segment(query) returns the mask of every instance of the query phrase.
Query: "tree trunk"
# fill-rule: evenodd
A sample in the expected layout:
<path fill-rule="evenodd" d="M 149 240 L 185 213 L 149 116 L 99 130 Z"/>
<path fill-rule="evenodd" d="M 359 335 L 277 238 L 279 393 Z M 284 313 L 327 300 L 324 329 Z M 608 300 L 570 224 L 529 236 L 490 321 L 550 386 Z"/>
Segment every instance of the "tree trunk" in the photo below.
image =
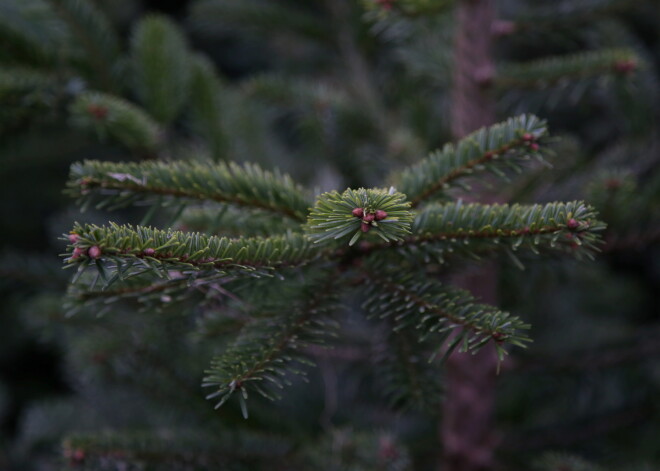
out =
<path fill-rule="evenodd" d="M 493 414 L 495 398 L 496 356 L 493 348 L 483 348 L 477 355 L 456 353 L 449 358 L 446 368 L 446 397 L 444 402 L 440 434 L 443 450 L 441 471 L 482 471 L 494 469 L 494 452 L 497 439 L 493 427 Z M 457 7 L 456 32 L 454 47 L 454 69 L 451 117 L 453 138 L 458 139 L 483 126 L 492 124 L 495 120 L 494 102 L 489 92 L 495 69 L 491 52 L 491 28 L 494 18 L 493 0 L 459 0 Z M 466 271 L 455 278 L 454 283 L 469 290 L 484 302 L 496 304 L 496 267 L 492 262 L 478 266 L 478 271 Z"/>

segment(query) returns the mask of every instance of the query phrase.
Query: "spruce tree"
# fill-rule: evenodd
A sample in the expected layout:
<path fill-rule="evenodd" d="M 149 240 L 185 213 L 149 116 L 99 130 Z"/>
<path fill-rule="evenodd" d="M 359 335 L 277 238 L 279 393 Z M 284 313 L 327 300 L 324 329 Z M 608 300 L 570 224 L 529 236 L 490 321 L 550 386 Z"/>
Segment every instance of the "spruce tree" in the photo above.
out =
<path fill-rule="evenodd" d="M 71 165 L 66 191 L 85 212 L 62 238 L 64 264 L 71 276 L 62 309 L 47 293 L 41 313 L 29 317 L 63 348 L 75 398 L 35 408 L 24 424 L 24 443 L 61 438 L 63 461 L 73 469 L 434 469 L 438 441 L 445 449 L 443 470 L 492 469 L 494 459 L 475 460 L 476 444 L 457 431 L 458 443 L 436 435 L 443 395 L 457 392 L 456 382 L 442 380 L 444 359 L 493 357 L 505 376 L 534 358 L 528 319 L 515 314 L 544 296 L 519 297 L 545 270 L 556 274 L 570 266 L 572 281 L 594 269 L 594 254 L 650 245 L 657 237 L 657 170 L 640 158 L 638 167 L 607 169 L 608 159 L 621 167 L 634 148 L 657 148 L 653 59 L 617 15 L 637 15 L 654 2 L 585 2 L 567 11 L 509 2 L 498 13 L 512 21 L 495 20 L 491 2 L 454 2 L 426 0 L 287 2 L 205 0 L 194 2 L 183 26 L 162 14 L 141 15 L 130 27 L 130 40 L 122 41 L 112 20 L 118 12 L 89 0 L 3 0 L 0 36 L 4 44 L 0 80 L 3 136 L 19 130 L 51 140 L 44 129 L 67 133 L 91 153 Z M 212 60 L 191 43 L 232 44 L 252 61 L 242 81 L 230 80 L 217 72 Z M 539 469 L 591 469 L 582 459 L 553 454 L 536 458 Z M 547 120 L 587 141 L 586 158 L 576 159 L 577 146 L 555 141 Z M 501 43 L 480 65 L 459 63 L 482 43 L 490 46 L 494 34 Z M 460 285 L 459 274 L 485 268 L 487 288 Z M 511 311 L 488 302 L 499 278 L 516 280 L 500 296 Z M 544 44 L 560 23 L 573 43 L 553 48 Z M 589 105 L 605 111 L 592 125 L 579 122 Z M 240 54 L 225 58 L 214 60 L 241 69 Z M 503 358 L 512 351 L 522 359 L 511 367 Z M 502 458 L 517 466 L 529 456 L 507 456 Z M 497 56 L 521 61 L 494 65 Z M 479 29 L 469 23 L 484 14 Z M 546 339 L 557 328 L 544 326 Z M 449 368 L 470 368 L 460 361 Z"/>

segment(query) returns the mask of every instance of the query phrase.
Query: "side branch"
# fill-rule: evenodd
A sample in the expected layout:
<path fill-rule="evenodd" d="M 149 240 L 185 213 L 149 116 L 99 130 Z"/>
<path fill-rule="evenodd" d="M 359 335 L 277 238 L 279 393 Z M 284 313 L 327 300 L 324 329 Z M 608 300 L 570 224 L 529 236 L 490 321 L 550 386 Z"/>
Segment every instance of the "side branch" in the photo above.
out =
<path fill-rule="evenodd" d="M 530 144 L 526 140 L 522 138 L 514 140 L 495 149 L 484 152 L 477 158 L 467 161 L 460 167 L 454 169 L 439 179 L 422 193 L 411 200 L 412 207 L 416 207 L 425 200 L 429 199 L 433 195 L 448 186 L 451 182 L 460 177 L 470 174 L 477 167 L 481 166 L 513 149 Z"/>
<path fill-rule="evenodd" d="M 271 384 L 281 389 L 289 383 L 285 376 L 292 374 L 305 375 L 300 366 L 312 363 L 301 352 L 306 346 L 323 344 L 327 338 L 331 336 L 334 323 L 329 320 L 327 315 L 333 308 L 337 299 L 335 277 L 330 277 L 310 284 L 297 293 L 296 298 L 284 306 L 275 306 L 276 317 L 262 318 L 247 326 L 229 348 L 220 356 L 214 359 L 204 379 L 203 386 L 217 388 L 214 392 L 208 395 L 207 399 L 217 399 L 216 409 L 220 407 L 236 392 L 240 392 L 239 397 L 244 415 L 247 419 L 247 404 L 248 390 L 252 390 L 269 399 L 274 399 L 278 397 L 266 384 Z"/>
<path fill-rule="evenodd" d="M 94 196 L 102 201 L 97 205 L 118 208 L 163 197 L 213 201 L 266 210 L 285 216 L 299 222 L 304 222 L 310 203 L 302 187 L 294 183 L 289 176 L 265 171 L 255 165 L 246 164 L 242 166 L 232 163 L 203 164 L 191 162 L 171 162 L 116 163 L 93 161 L 86 161 L 72 165 L 69 183 L 69 193 L 83 203 L 89 203 Z"/>
<path fill-rule="evenodd" d="M 579 258 L 583 256 L 590 258 L 599 250 L 602 243 L 600 233 L 606 225 L 598 219 L 596 211 L 582 202 L 550 203 L 543 205 L 500 205 L 464 204 L 460 202 L 430 205 L 417 215 L 412 228 L 412 234 L 397 242 L 374 244 L 362 244 L 356 256 L 365 256 L 375 251 L 385 249 L 399 249 L 409 256 L 421 255 L 426 259 L 430 257 L 443 264 L 446 252 L 476 258 L 479 254 L 510 249 L 510 255 L 517 261 L 513 253 L 520 249 L 528 249 L 535 253 L 548 249 L 565 251 Z"/>
<path fill-rule="evenodd" d="M 520 89 L 542 89 L 572 81 L 574 82 L 592 78 L 599 78 L 605 76 L 615 76 L 627 78 L 644 66 L 643 61 L 632 50 L 624 49 L 608 49 L 599 51 L 592 51 L 566 56 L 550 57 L 525 63 L 509 64 L 501 69 L 495 81 L 495 86 L 501 90 Z"/>
<path fill-rule="evenodd" d="M 523 115 L 490 127 L 478 130 L 461 140 L 456 146 L 449 144 L 442 149 L 433 153 L 416 165 L 403 171 L 400 178 L 393 178 L 398 182 L 397 189 L 407 196 L 413 207 L 418 206 L 425 201 L 448 190 L 453 186 L 457 185 L 466 189 L 470 188 L 461 180 L 478 172 L 489 172 L 506 179 L 505 169 L 522 172 L 522 163 L 534 157 L 543 162 L 539 142 L 548 135 L 545 123 L 533 115 Z"/>
<path fill-rule="evenodd" d="M 424 276 L 400 276 L 396 279 L 367 272 L 368 287 L 364 306 L 372 316 L 394 319 L 395 331 L 404 329 L 418 332 L 420 341 L 436 339 L 437 350 L 441 350 L 442 346 L 447 343 L 446 358 L 455 347 L 460 346 L 461 351 L 476 351 L 490 341 L 494 341 L 498 347 L 505 342 L 524 347 L 529 338 L 520 331 L 530 327 L 518 318 L 489 305 L 478 303 L 476 298 L 467 291 L 443 285 Z M 460 331 L 455 337 L 451 338 L 451 332 Z M 505 354 L 503 349 L 499 348 L 501 356 Z"/>
<path fill-rule="evenodd" d="M 94 261 L 101 272 L 108 268 L 115 270 L 118 279 L 138 273 L 146 268 L 169 278 L 169 270 L 175 269 L 187 271 L 212 270 L 226 271 L 231 269 L 242 270 L 265 269 L 302 265 L 316 258 L 320 253 L 304 236 L 297 234 L 268 238 L 229 239 L 225 237 L 209 236 L 197 233 L 192 234 L 176 231 L 166 231 L 144 227 L 120 226 L 112 224 L 108 227 L 89 225 L 76 225 L 67 239 L 71 242 L 68 263 L 85 267 Z"/>

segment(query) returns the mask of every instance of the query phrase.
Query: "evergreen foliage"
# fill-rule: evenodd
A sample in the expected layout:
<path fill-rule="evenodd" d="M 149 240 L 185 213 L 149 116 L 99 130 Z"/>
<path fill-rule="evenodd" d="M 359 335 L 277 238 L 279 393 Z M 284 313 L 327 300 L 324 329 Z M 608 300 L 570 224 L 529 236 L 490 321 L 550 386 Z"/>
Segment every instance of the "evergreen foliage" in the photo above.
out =
<path fill-rule="evenodd" d="M 70 195 L 78 198 L 79 204 L 88 205 L 97 197 L 101 200 L 95 206 L 114 209 L 140 202 L 144 203 L 160 199 L 162 204 L 171 199 L 210 201 L 233 204 L 241 207 L 261 209 L 300 221 L 304 220 L 308 205 L 308 200 L 303 189 L 292 181 L 289 176 L 263 170 L 255 164 L 239 165 L 235 163 L 208 164 L 191 162 L 171 162 L 114 163 L 95 161 L 87 161 L 72 166 L 69 182 Z"/>
<path fill-rule="evenodd" d="M 504 169 L 521 172 L 521 163 L 533 156 L 542 161 L 538 140 L 545 138 L 547 134 L 545 123 L 534 116 L 523 115 L 496 126 L 479 130 L 461 140 L 456 146 L 448 144 L 415 166 L 402 172 L 400 178 L 400 190 L 408 196 L 415 207 L 425 200 L 444 193 L 454 185 L 459 185 L 467 190 L 471 189 L 461 179 L 481 171 L 487 171 L 505 178 Z"/>
<path fill-rule="evenodd" d="M 137 27 L 133 34 L 131 46 L 131 66 L 134 74 L 135 88 L 146 109 L 153 115 L 155 119 L 164 124 L 170 124 L 177 116 L 188 99 L 190 88 L 190 56 L 183 35 L 171 21 L 163 17 L 150 16 L 144 19 Z"/>
<path fill-rule="evenodd" d="M 458 251 L 473 255 L 506 246 L 499 241 L 511 239 L 511 249 L 567 246 L 577 254 L 595 250 L 602 225 L 593 209 L 580 202 L 525 206 L 450 203 L 430 205 L 414 215 L 407 195 L 392 190 L 362 189 L 321 194 L 309 213 L 305 235 L 293 232 L 285 236 L 234 239 L 154 229 L 148 227 L 76 225 L 67 237 L 70 242 L 68 264 L 79 267 L 74 281 L 89 286 L 73 293 L 78 300 L 111 302 L 123 298 L 171 291 L 186 280 L 198 286 L 218 281 L 218 277 L 264 276 L 271 272 L 318 262 L 335 263 L 341 277 L 347 276 L 342 258 L 369 255 L 371 263 L 381 263 L 380 273 L 392 270 L 387 264 L 388 251 L 381 249 L 393 246 L 409 250 L 412 245 L 442 261 L 444 251 Z M 84 202 L 91 202 L 94 192 L 103 197 L 97 206 L 115 208 L 145 200 L 144 196 L 161 195 L 216 201 L 271 211 L 297 219 L 303 215 L 304 192 L 287 177 L 265 172 L 256 167 L 219 163 L 212 166 L 186 162 L 121 164 L 91 161 L 73 165 L 69 185 L 73 196 Z M 374 278 L 366 264 L 363 293 L 365 311 L 381 318 L 393 317 L 392 331 L 413 327 L 420 331 L 420 341 L 437 334 L 434 350 L 446 348 L 445 358 L 458 346 L 460 352 L 476 351 L 489 342 L 495 343 L 501 361 L 506 353 L 503 342 L 523 347 L 529 339 L 519 331 L 527 327 L 522 321 L 493 307 L 478 303 L 469 293 L 426 280 L 425 270 L 410 266 L 394 278 Z M 322 307 L 332 295 L 327 285 L 304 291 L 300 307 L 294 308 L 290 297 L 281 315 L 245 325 L 236 339 L 212 364 L 203 384 L 217 389 L 206 397 L 217 400 L 220 407 L 237 391 L 243 414 L 247 418 L 248 388 L 268 398 L 275 397 L 259 384 L 266 379 L 280 388 L 305 360 L 295 351 L 314 342 L 327 328 Z M 529 146 L 545 130 L 535 117 L 522 117 L 478 131 L 460 142 L 458 164 L 450 147 L 433 162 L 439 167 L 454 169 L 434 175 L 439 182 L 476 165 L 462 150 L 478 148 L 478 155 L 516 143 Z M 315 243 L 350 238 L 349 247 L 372 231 L 386 243 L 361 246 L 357 253 L 346 252 L 335 243 L 322 250 Z M 115 283 L 148 273 L 172 280 L 150 285 L 132 283 L 104 294 Z M 408 171 L 408 179 L 420 179 L 429 173 L 423 164 Z M 97 272 L 96 276 L 85 275 L 87 267 Z M 430 188 L 442 186 L 435 182 Z M 452 337 L 454 328 L 460 332 Z"/>
<path fill-rule="evenodd" d="M 451 90 L 455 0 L 191 1 L 184 21 L 155 12 L 139 13 L 138 1 L 98 2 L 91 0 L 0 0 L 0 175 L 5 193 L 9 247 L 0 258 L 0 282 L 10 326 L 0 338 L 0 352 L 18 351 L 26 336 L 15 334 L 10 322 L 24 323 L 39 335 L 39 342 L 61 351 L 65 387 L 60 398 L 34 401 L 12 420 L 19 437 L 0 451 L 0 466 L 12 469 L 164 469 L 435 470 L 437 422 L 444 385 L 442 362 L 449 356 L 486 352 L 515 358 L 503 364 L 497 419 L 502 428 L 501 468 L 600 470 L 580 457 L 544 451 L 566 449 L 616 463 L 608 468 L 653 469 L 660 458 L 647 437 L 657 431 L 657 348 L 653 342 L 658 228 L 658 71 L 653 1 L 504 2 L 490 34 L 497 43 L 498 67 L 475 79 L 496 100 L 502 121 L 449 144 Z M 500 306 L 489 305 L 456 284 L 455 273 L 478 268 L 487 257 L 500 269 Z M 22 392 L 0 377 L 0 417 Z M 65 167 L 70 169 L 66 193 L 87 213 L 78 217 L 60 199 Z M 66 244 L 63 273 L 45 262 Z M 499 191 L 501 204 L 483 196 L 483 189 Z M 59 242 L 44 243 L 42 235 L 64 233 Z M 13 221 L 48 220 L 25 228 Z M 51 457 L 57 443 L 63 444 L 60 459 Z M 61 178 L 48 187 L 42 174 Z M 15 244 L 39 253 L 25 255 Z"/>
<path fill-rule="evenodd" d="M 72 122 L 83 130 L 95 132 L 101 140 L 113 139 L 122 144 L 130 150 L 147 155 L 156 153 L 161 139 L 161 131 L 158 125 L 146 112 L 135 105 L 118 97 L 97 92 L 89 92 L 78 95 L 70 108 Z"/>

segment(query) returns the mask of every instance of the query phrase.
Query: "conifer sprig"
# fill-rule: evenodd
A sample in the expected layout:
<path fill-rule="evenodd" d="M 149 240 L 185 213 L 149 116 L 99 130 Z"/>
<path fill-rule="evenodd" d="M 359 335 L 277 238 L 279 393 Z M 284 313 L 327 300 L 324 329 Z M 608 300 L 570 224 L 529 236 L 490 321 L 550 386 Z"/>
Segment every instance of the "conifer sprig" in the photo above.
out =
<path fill-rule="evenodd" d="M 266 210 L 303 222 L 310 203 L 302 187 L 294 183 L 288 175 L 266 171 L 255 165 L 249 164 L 222 163 L 208 164 L 193 162 L 169 162 L 115 163 L 94 161 L 72 164 L 68 185 L 70 194 L 78 198 L 78 202 L 84 205 L 91 204 L 95 198 L 98 207 L 118 208 L 141 202 L 159 202 L 163 204 L 173 199 L 211 201 Z"/>
<path fill-rule="evenodd" d="M 93 262 L 106 281 L 105 288 L 113 282 L 148 269 L 169 279 L 171 270 L 187 273 L 207 270 L 212 275 L 233 272 L 267 271 L 279 267 L 302 265 L 313 260 L 319 252 L 304 236 L 296 234 L 267 238 L 253 238 L 235 239 L 174 231 L 166 231 L 144 227 L 121 226 L 111 223 L 110 226 L 76 225 L 69 236 L 70 248 L 69 264 L 80 266 L 79 273 Z"/>
<path fill-rule="evenodd" d="M 153 15 L 147 17 L 137 24 L 131 43 L 131 55 L 135 89 L 146 109 L 162 124 L 168 125 L 176 118 L 188 99 L 190 91 L 191 69 L 191 56 L 184 36 L 175 24 L 165 16 Z"/>
<path fill-rule="evenodd" d="M 481 252 L 507 248 L 511 250 L 526 249 L 538 253 L 540 249 L 549 249 L 566 250 L 578 256 L 584 255 L 591 258 L 593 253 L 599 250 L 600 237 L 599 233 L 606 225 L 597 219 L 597 212 L 591 207 L 580 201 L 562 203 L 556 202 L 543 205 L 499 205 L 465 204 L 460 201 L 455 203 L 437 204 L 430 205 L 417 215 L 412 227 L 413 234 L 402 241 L 391 245 L 414 246 L 432 253 L 441 261 L 445 252 L 465 252 L 473 256 Z"/>
<path fill-rule="evenodd" d="M 334 307 L 337 296 L 331 280 L 327 278 L 320 283 L 311 283 L 299 292 L 297 298 L 283 306 L 275 305 L 275 310 L 280 309 L 287 312 L 263 317 L 265 313 L 257 313 L 261 318 L 246 326 L 234 343 L 220 356 L 214 359 L 202 385 L 218 389 L 206 397 L 217 401 L 216 408 L 220 407 L 235 393 L 239 393 L 239 399 L 244 417 L 248 414 L 246 401 L 250 390 L 254 391 L 266 398 L 273 400 L 279 397 L 272 387 L 281 389 L 290 383 L 288 376 L 292 374 L 305 376 L 304 366 L 314 364 L 299 351 L 310 345 L 323 345 L 333 334 L 337 324 L 328 318 L 328 314 Z"/>
<path fill-rule="evenodd" d="M 543 89 L 561 84 L 567 85 L 578 80 L 593 79 L 600 79 L 605 76 L 615 76 L 626 77 L 643 67 L 643 61 L 634 51 L 627 49 L 608 49 L 604 50 L 584 52 L 572 55 L 566 55 L 546 58 L 525 63 L 509 64 L 500 69 L 496 78 L 495 85 L 503 90 L 516 89 Z"/>
<path fill-rule="evenodd" d="M 455 145 L 448 144 L 417 164 L 403 171 L 399 178 L 392 179 L 398 181 L 397 189 L 406 195 L 414 207 L 432 198 L 442 195 L 453 186 L 458 185 L 469 189 L 462 180 L 479 172 L 489 172 L 506 179 L 504 171 L 508 169 L 518 172 L 522 170 L 522 163 L 534 157 L 543 162 L 541 147 L 538 142 L 547 136 L 547 128 L 545 122 L 532 115 L 522 115 L 490 127 L 481 129 L 467 136 Z"/>
<path fill-rule="evenodd" d="M 158 124 L 146 112 L 138 106 L 117 96 L 94 92 L 86 92 L 77 96 L 70 107 L 72 122 L 81 129 L 95 132 L 101 140 L 114 139 L 132 151 L 140 152 L 155 153 L 161 141 L 161 130 Z"/>
<path fill-rule="evenodd" d="M 371 232 L 380 237 L 387 242 L 392 241 L 402 240 L 404 236 L 410 233 L 410 224 L 413 218 L 410 207 L 403 194 L 391 190 L 361 188 L 356 190 L 349 189 L 340 194 L 335 191 L 326 193 L 319 196 L 315 205 L 310 214 L 305 228 L 310 238 L 317 243 L 351 237 L 348 245 L 353 245 L 361 236 Z"/>
<path fill-rule="evenodd" d="M 530 340 L 524 332 L 529 326 L 518 318 L 493 306 L 479 303 L 469 291 L 443 285 L 425 276 L 409 274 L 397 274 L 396 278 L 367 272 L 367 278 L 370 282 L 366 285 L 363 306 L 372 317 L 389 318 L 395 323 L 394 331 L 404 330 L 417 332 L 420 341 L 434 342 L 436 354 L 444 350 L 443 359 L 449 356 L 457 346 L 461 352 L 476 352 L 491 340 L 496 344 L 500 361 L 507 352 L 501 347 L 504 342 L 524 348 Z"/>

